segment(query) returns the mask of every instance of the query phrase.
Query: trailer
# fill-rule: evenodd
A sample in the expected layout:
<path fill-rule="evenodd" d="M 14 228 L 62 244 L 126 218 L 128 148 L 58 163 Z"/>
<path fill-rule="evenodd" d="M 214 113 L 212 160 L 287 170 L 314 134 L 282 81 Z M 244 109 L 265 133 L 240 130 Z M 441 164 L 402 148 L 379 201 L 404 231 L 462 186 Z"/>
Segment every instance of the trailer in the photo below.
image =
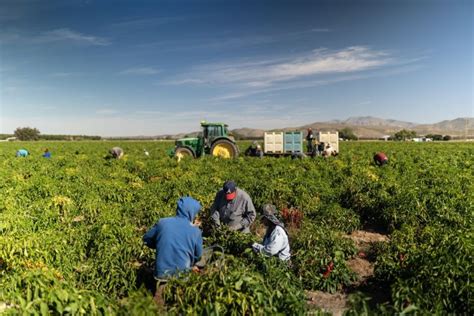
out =
<path fill-rule="evenodd" d="M 334 149 L 336 153 L 339 153 L 339 136 L 338 132 L 318 132 L 316 136 L 318 136 L 316 138 L 318 143 L 324 143 L 325 145 L 330 144 L 333 149 Z"/>
<path fill-rule="evenodd" d="M 303 132 L 299 131 L 278 131 L 274 132 L 264 132 L 264 155 L 271 156 L 302 156 L 306 155 L 314 157 L 315 153 L 310 153 L 305 151 L 306 147 L 305 141 L 303 137 Z M 339 137 L 338 132 L 317 132 L 314 145 L 315 149 L 320 143 L 325 149 L 328 144 L 334 149 L 335 153 L 339 153 Z"/>

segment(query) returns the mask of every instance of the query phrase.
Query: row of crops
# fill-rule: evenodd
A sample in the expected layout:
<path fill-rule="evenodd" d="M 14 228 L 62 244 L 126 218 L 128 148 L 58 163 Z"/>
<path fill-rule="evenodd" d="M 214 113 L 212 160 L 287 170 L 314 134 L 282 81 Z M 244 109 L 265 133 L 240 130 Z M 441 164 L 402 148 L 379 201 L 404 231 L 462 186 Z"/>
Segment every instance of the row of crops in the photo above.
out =
<path fill-rule="evenodd" d="M 354 243 L 344 236 L 355 230 L 369 227 L 388 234 L 389 242 L 373 244 L 368 254 L 375 263 L 375 272 L 369 284 L 385 294 L 383 299 L 376 299 L 362 288 L 352 288 L 350 313 L 394 314 L 403 312 L 472 314 L 473 273 L 474 145 L 466 143 L 341 143 L 339 157 L 296 160 L 278 158 L 221 160 L 210 157 L 198 160 L 186 160 L 179 163 L 166 156 L 166 150 L 173 144 L 156 142 L 52 142 L 48 143 L 20 143 L 31 152 L 28 158 L 15 158 L 19 143 L 0 143 L 0 307 L 5 314 L 105 314 L 142 315 L 159 313 L 161 308 L 154 303 L 150 274 L 155 254 L 141 243 L 144 232 L 160 218 L 174 215 L 176 200 L 188 194 L 201 202 L 206 245 L 220 244 L 225 252 L 201 273 L 186 275 L 169 283 L 165 290 L 166 311 L 171 314 L 303 314 L 308 312 L 305 291 L 319 290 L 331 293 L 349 291 L 356 277 L 345 262 L 358 254 Z M 226 179 L 232 179 L 251 196 L 257 208 L 266 203 L 273 203 L 283 210 L 291 233 L 292 267 L 283 266 L 275 260 L 261 257 L 248 250 L 248 245 L 259 238 L 256 234 L 248 235 L 225 231 L 208 231 L 206 217 L 215 194 Z M 391 163 L 381 168 L 372 165 L 372 155 L 380 149 L 388 154 Z M 107 149 L 119 144 L 127 154 L 123 160 L 105 160 Z M 40 158 L 46 146 L 53 153 L 52 159 Z M 262 229 L 257 221 L 254 232 Z M 145 147 L 151 156 L 142 155 Z"/>

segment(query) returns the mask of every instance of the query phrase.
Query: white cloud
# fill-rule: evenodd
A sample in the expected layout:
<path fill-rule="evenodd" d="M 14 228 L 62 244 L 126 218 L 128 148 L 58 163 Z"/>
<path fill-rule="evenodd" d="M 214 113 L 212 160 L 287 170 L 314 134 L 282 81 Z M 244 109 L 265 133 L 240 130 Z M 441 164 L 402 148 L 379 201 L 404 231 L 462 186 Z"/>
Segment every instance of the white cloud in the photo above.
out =
<path fill-rule="evenodd" d="M 336 51 L 325 49 L 318 49 L 304 55 L 282 58 L 271 60 L 264 59 L 241 62 L 221 63 L 197 66 L 194 71 L 185 75 L 185 79 L 181 78 L 175 78 L 174 83 L 180 83 L 185 84 L 193 82 L 206 82 L 219 85 L 229 85 L 236 84 L 246 86 L 251 88 L 268 86 L 279 83 L 304 79 L 310 77 L 321 75 L 350 73 L 368 70 L 391 64 L 393 60 L 387 52 L 373 50 L 369 48 L 361 46 L 355 46 Z"/>
<path fill-rule="evenodd" d="M 135 68 L 131 68 L 121 71 L 120 74 L 129 75 L 154 75 L 159 73 L 161 71 L 157 69 L 152 67 L 133 67 Z"/>
<path fill-rule="evenodd" d="M 55 42 L 72 42 L 91 45 L 98 46 L 106 46 L 111 44 L 110 41 L 102 37 L 88 35 L 78 32 L 72 30 L 67 28 L 62 28 L 44 32 L 39 36 L 35 38 L 36 42 L 44 43 Z"/>
<path fill-rule="evenodd" d="M 158 85 L 165 84 L 176 85 L 195 84 L 204 84 L 207 82 L 205 81 L 200 79 L 196 79 L 186 78 L 185 79 L 173 80 L 162 82 L 155 83 Z"/>
<path fill-rule="evenodd" d="M 111 24 L 110 26 L 116 28 L 124 28 L 128 29 L 133 28 L 141 28 L 157 26 L 180 21 L 185 20 L 185 17 L 155 17 L 153 18 L 139 18 L 129 19 L 119 22 Z"/>

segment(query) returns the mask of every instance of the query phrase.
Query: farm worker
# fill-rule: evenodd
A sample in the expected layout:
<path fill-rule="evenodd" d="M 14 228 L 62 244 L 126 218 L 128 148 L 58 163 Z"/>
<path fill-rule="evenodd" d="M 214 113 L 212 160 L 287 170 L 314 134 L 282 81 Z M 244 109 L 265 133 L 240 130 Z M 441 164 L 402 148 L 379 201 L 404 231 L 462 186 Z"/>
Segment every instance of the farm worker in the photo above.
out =
<path fill-rule="evenodd" d="M 261 147 L 257 141 L 254 141 L 251 146 L 250 146 L 246 149 L 245 154 L 247 156 L 263 158 L 263 151 Z"/>
<path fill-rule="evenodd" d="M 43 153 L 42 157 L 47 158 L 51 158 L 51 151 L 50 153 L 49 149 L 45 149 L 44 153 Z"/>
<path fill-rule="evenodd" d="M 124 154 L 123 150 L 119 147 L 113 147 L 113 148 L 109 150 L 109 154 L 114 158 L 116 159 L 120 159 L 122 158 Z"/>
<path fill-rule="evenodd" d="M 202 245 L 203 243 L 201 230 L 192 224 L 201 207 L 200 203 L 191 197 L 181 197 L 177 203 L 176 217 L 161 218 L 143 237 L 145 245 L 156 250 L 156 258 L 154 276 L 159 281 L 164 281 L 169 277 L 183 271 L 189 270 L 198 261 L 202 254 Z"/>
<path fill-rule="evenodd" d="M 323 156 L 327 157 L 331 156 L 335 156 L 336 153 L 334 148 L 328 143 L 326 146 L 326 147 L 323 153 Z"/>
<path fill-rule="evenodd" d="M 21 149 L 16 152 L 16 157 L 26 157 L 30 154 L 29 153 L 26 149 Z"/>
<path fill-rule="evenodd" d="M 320 142 L 317 146 L 317 153 L 318 155 L 322 155 L 324 152 L 325 146 L 324 142 Z"/>
<path fill-rule="evenodd" d="M 373 158 L 376 165 L 381 166 L 382 166 L 388 163 L 388 158 L 385 153 L 381 152 L 377 153 L 376 153 Z"/>
<path fill-rule="evenodd" d="M 258 253 L 262 253 L 268 256 L 276 256 L 283 261 L 290 261 L 290 250 L 288 234 L 285 229 L 284 226 L 275 215 L 276 211 L 276 207 L 270 204 L 266 204 L 263 208 L 262 222 L 267 229 L 262 244 L 256 243 L 252 245 L 253 250 Z"/>
<path fill-rule="evenodd" d="M 307 134 L 306 138 L 307 142 L 307 152 L 312 153 L 313 151 L 313 143 L 314 137 L 313 132 L 311 128 L 308 128 L 307 130 Z"/>
<path fill-rule="evenodd" d="M 247 193 L 236 186 L 235 182 L 231 180 L 225 182 L 222 189 L 216 195 L 212 206 L 211 207 L 211 219 L 216 226 L 227 225 L 232 230 L 240 231 L 246 233 L 250 232 L 250 226 L 254 221 L 256 217 L 256 213 L 255 208 L 251 199 Z"/>
<path fill-rule="evenodd" d="M 144 154 L 147 156 L 149 156 L 149 152 L 145 149 L 144 150 Z"/>

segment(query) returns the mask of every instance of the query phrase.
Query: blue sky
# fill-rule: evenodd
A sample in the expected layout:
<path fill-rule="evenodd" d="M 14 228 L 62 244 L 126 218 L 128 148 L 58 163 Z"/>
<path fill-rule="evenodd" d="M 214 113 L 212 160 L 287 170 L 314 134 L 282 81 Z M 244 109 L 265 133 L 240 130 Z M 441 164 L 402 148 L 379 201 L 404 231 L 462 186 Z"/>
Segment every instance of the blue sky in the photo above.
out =
<path fill-rule="evenodd" d="M 0 133 L 11 133 L 17 126 L 35 126 L 43 133 L 70 134 L 96 134 L 105 136 L 134 135 L 154 135 L 198 130 L 200 120 L 227 122 L 232 127 L 273 128 L 302 125 L 307 123 L 367 115 L 423 123 L 431 123 L 459 117 L 474 116 L 473 67 L 473 37 L 474 21 L 472 1 L 172 1 L 29 1 L 5 0 L 0 3 Z"/>

